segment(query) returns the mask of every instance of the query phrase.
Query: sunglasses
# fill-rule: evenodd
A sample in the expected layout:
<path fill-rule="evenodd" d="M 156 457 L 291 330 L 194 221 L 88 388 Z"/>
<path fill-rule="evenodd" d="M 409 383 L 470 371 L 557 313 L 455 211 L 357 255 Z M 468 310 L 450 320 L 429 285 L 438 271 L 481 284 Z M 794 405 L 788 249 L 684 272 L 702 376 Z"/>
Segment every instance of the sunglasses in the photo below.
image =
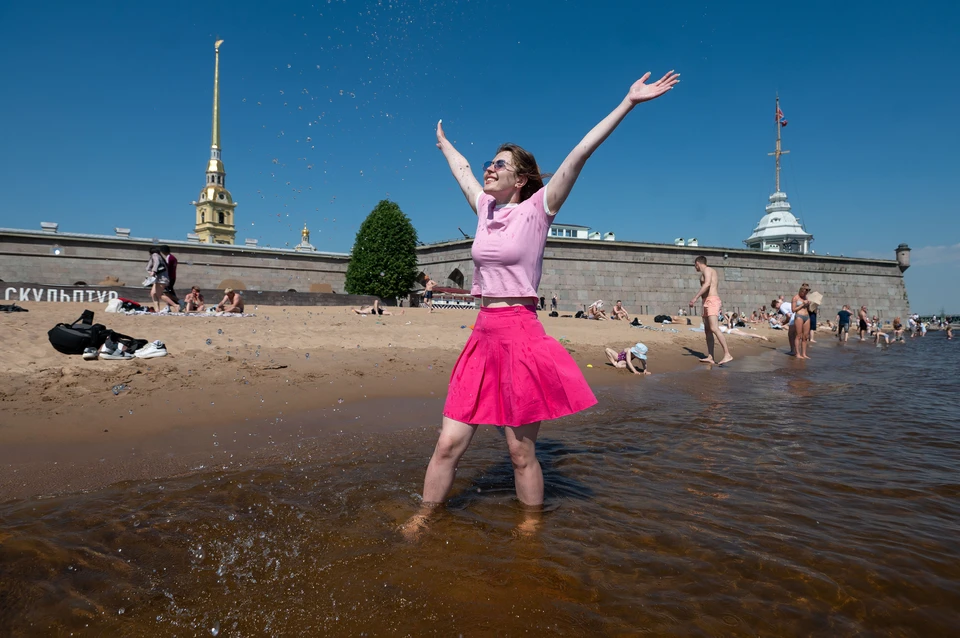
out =
<path fill-rule="evenodd" d="M 488 161 L 483 164 L 483 170 L 485 171 L 492 167 L 493 167 L 496 172 L 498 172 L 507 168 L 513 169 L 504 159 L 499 159 L 494 161 Z"/>

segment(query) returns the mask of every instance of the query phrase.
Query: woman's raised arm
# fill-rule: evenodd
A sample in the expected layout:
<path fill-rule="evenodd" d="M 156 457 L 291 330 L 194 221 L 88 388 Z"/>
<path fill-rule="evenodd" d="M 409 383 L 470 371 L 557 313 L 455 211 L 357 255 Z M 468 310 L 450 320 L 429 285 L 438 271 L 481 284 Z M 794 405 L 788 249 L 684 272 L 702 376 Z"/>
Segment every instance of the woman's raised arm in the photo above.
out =
<path fill-rule="evenodd" d="M 476 199 L 483 188 L 473 174 L 469 163 L 463 155 L 459 153 L 446 137 L 442 128 L 442 119 L 437 124 L 437 146 L 447 160 L 451 170 L 470 206 L 476 214 Z"/>
<path fill-rule="evenodd" d="M 606 117 L 592 129 L 570 153 L 552 178 L 547 189 L 547 204 L 551 213 L 555 214 L 566 200 L 586 161 L 637 104 L 654 99 L 672 89 L 679 82 L 679 75 L 671 70 L 659 80 L 649 85 L 644 83 L 650 76 L 649 72 L 633 84 L 624 100 Z"/>

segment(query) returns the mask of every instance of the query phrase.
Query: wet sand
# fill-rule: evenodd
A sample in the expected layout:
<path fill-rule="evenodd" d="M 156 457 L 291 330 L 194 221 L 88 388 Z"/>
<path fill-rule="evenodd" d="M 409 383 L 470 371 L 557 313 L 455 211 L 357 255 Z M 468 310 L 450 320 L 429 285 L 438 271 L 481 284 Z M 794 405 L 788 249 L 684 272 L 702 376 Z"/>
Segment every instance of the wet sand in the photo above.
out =
<path fill-rule="evenodd" d="M 278 454 L 301 438 L 334 434 L 346 428 L 389 429 L 437 425 L 449 375 L 478 311 L 406 309 L 404 315 L 362 317 L 343 307 L 322 308 L 247 306 L 253 317 L 132 316 L 108 314 L 97 308 L 95 321 L 134 337 L 165 342 L 169 357 L 126 361 L 87 361 L 58 353 L 50 346 L 46 333 L 55 323 L 71 321 L 80 314 L 80 304 L 26 303 L 29 313 L 0 313 L 0 469 L 0 500 L 93 489 L 118 481 L 172 476 L 227 457 L 232 460 Z M 645 379 L 607 365 L 603 346 L 621 349 L 641 340 L 650 347 L 649 364 L 654 375 L 704 367 L 696 360 L 705 349 L 703 333 L 691 332 L 685 323 L 672 326 L 678 333 L 637 329 L 619 321 L 596 322 L 540 315 L 548 334 L 565 342 L 593 388 L 643 383 Z M 786 344 L 786 334 L 760 327 L 756 333 L 771 337 L 771 342 L 727 336 L 735 358 L 749 357 Z M 209 452 L 212 437 L 219 443 L 216 456 Z M 643 324 L 659 327 L 650 317 L 640 316 Z M 110 390 L 119 384 L 126 387 L 116 395 Z"/>

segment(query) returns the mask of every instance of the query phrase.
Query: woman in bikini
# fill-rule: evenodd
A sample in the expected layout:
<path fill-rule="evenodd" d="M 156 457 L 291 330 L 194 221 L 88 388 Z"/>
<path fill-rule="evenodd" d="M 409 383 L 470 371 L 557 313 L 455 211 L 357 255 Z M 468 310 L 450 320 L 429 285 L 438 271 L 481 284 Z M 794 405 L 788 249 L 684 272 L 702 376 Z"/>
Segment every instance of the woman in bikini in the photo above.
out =
<path fill-rule="evenodd" d="M 793 346 L 797 358 L 802 359 L 810 359 L 807 355 L 807 348 L 810 338 L 811 330 L 809 308 L 810 303 L 806 298 L 811 288 L 806 282 L 800 288 L 798 294 L 793 297 L 792 306 L 795 317 L 795 342 Z"/>
<path fill-rule="evenodd" d="M 548 229 L 571 190 L 587 160 L 636 105 L 663 95 L 675 86 L 680 77 L 672 71 L 648 85 L 649 73 L 633 84 L 625 98 L 575 146 L 546 187 L 534 155 L 514 144 L 502 144 L 493 158 L 484 165 L 482 186 L 474 175 L 468 160 L 455 149 L 438 122 L 436 143 L 479 222 L 471 250 L 475 267 L 471 294 L 481 299 L 481 309 L 475 327 L 452 370 L 439 438 L 425 475 L 421 510 L 402 527 L 406 537 L 414 537 L 426 523 L 429 513 L 446 499 L 454 481 L 457 465 L 481 423 L 502 427 L 513 466 L 517 498 L 527 506 L 542 506 L 544 492 L 542 471 L 534 450 L 541 421 L 559 418 L 589 408 L 597 402 L 576 363 L 558 341 L 546 335 L 535 311 Z"/>

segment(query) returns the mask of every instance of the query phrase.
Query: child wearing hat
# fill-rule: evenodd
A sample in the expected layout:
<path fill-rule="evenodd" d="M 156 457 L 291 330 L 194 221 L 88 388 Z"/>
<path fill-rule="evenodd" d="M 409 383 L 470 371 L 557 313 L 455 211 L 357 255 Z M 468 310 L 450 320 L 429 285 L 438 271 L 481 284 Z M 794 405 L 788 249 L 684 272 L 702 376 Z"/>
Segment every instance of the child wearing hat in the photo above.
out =
<path fill-rule="evenodd" d="M 620 369 L 627 368 L 634 374 L 650 375 L 651 374 L 647 369 L 647 355 L 648 349 L 645 344 L 639 342 L 628 349 L 618 352 L 610 348 L 605 348 L 605 352 L 608 359 L 613 366 Z M 634 359 L 639 362 L 636 366 L 634 363 Z"/>

